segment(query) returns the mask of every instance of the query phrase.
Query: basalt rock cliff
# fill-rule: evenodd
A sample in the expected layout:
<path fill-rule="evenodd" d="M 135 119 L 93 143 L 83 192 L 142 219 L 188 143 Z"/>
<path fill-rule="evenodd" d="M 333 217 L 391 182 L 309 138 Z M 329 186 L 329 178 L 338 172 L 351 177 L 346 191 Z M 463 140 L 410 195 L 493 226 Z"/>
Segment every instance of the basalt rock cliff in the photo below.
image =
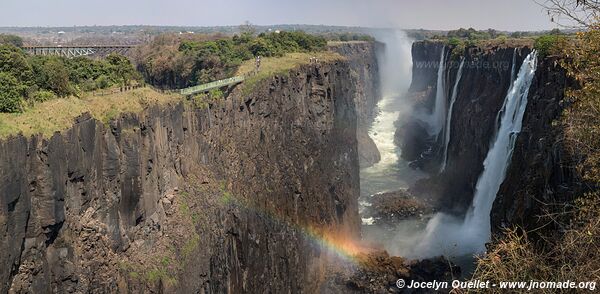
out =
<path fill-rule="evenodd" d="M 142 113 L 124 114 L 105 124 L 85 114 L 79 117 L 70 129 L 55 133 L 51 138 L 17 136 L 0 141 L 0 278 L 0 293 L 142 292 L 153 293 L 309 293 L 320 276 L 321 247 L 314 243 L 314 237 L 329 232 L 348 238 L 359 238 L 360 222 L 357 206 L 359 191 L 357 139 L 357 122 L 369 116 L 371 94 L 376 62 L 372 54 L 363 55 L 372 43 L 340 46 L 339 52 L 355 54 L 346 60 L 306 65 L 260 82 L 250 94 L 235 88 L 231 95 L 206 107 L 197 107 L 184 102 L 164 107 L 148 106 Z M 356 104 L 364 105 L 364 110 L 356 111 Z M 360 55 L 370 67 L 358 62 Z"/>
<path fill-rule="evenodd" d="M 450 126 L 450 139 L 447 151 L 447 165 L 444 171 L 440 172 L 441 155 L 444 142 L 441 136 L 431 138 L 426 131 L 426 125 L 415 117 L 403 118 L 399 121 L 395 139 L 402 149 L 402 156 L 415 167 L 428 171 L 432 177 L 418 182 L 410 189 L 412 193 L 438 199 L 438 206 L 449 212 L 460 214 L 465 212 L 471 204 L 477 180 L 483 169 L 483 164 L 497 127 L 497 117 L 509 88 L 514 67 L 517 72 L 527 54 L 533 50 L 532 44 L 506 44 L 486 47 L 472 46 L 462 50 L 436 42 L 425 41 L 415 43 L 413 47 L 413 79 L 409 94 L 415 104 L 415 112 L 427 113 L 431 111 L 436 93 L 438 68 L 441 52 L 445 49 L 445 90 L 449 105 L 461 58 L 465 58 L 462 77 L 457 86 L 457 93 Z M 529 93 L 522 131 L 518 136 L 512 159 L 504 182 L 497 197 L 492 214 L 493 229 L 497 230 L 505 225 L 519 225 L 533 228 L 538 224 L 533 218 L 543 212 L 545 204 L 567 201 L 570 195 L 568 191 L 573 183 L 572 172 L 561 165 L 564 147 L 560 144 L 561 130 L 553 126 L 553 121 L 559 118 L 563 108 L 564 92 L 568 82 L 565 72 L 555 57 L 540 57 L 537 70 Z"/>
<path fill-rule="evenodd" d="M 347 58 L 352 68 L 351 73 L 355 80 L 362 81 L 357 85 L 354 99 L 357 115 L 358 122 L 357 135 L 358 140 L 359 162 L 361 167 L 368 167 L 378 162 L 381 158 L 380 154 L 375 144 L 368 134 L 368 130 L 375 116 L 376 105 L 381 96 L 380 88 L 379 66 L 377 60 L 377 56 L 384 53 L 385 48 L 384 44 L 379 43 L 355 42 L 341 42 L 330 45 L 330 50 L 339 53 Z"/>

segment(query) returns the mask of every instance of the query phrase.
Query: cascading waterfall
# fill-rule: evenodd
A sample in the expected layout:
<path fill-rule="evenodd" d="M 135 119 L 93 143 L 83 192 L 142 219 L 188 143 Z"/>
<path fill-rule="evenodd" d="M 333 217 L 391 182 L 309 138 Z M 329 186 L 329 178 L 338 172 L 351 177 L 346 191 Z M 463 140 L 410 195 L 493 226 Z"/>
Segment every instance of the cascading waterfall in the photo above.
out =
<path fill-rule="evenodd" d="M 447 162 L 447 152 L 448 146 L 450 139 L 450 131 L 452 115 L 453 108 L 457 95 L 458 86 L 461 79 L 464 65 L 464 58 L 462 58 L 458 70 L 456 80 L 452 92 L 450 104 L 448 108 L 448 112 L 447 117 L 444 134 L 444 143 L 443 152 L 442 165 L 439 172 L 443 172 L 445 170 Z"/>
<path fill-rule="evenodd" d="M 437 75 L 436 96 L 435 101 L 434 108 L 429 118 L 429 128 L 428 133 L 432 136 L 437 136 L 440 132 L 445 122 L 446 107 L 447 103 L 445 87 L 445 46 L 442 49 L 438 71 Z"/>
<path fill-rule="evenodd" d="M 485 252 L 485 243 L 489 241 L 491 232 L 490 215 L 493 203 L 500 186 L 504 180 L 507 168 L 510 163 L 517 136 L 521 131 L 522 121 L 527 104 L 527 98 L 530 86 L 536 71 L 537 63 L 537 53 L 534 49 L 525 59 L 516 78 L 509 89 L 501 113 L 500 124 L 490 149 L 484 162 L 484 170 L 477 183 L 473 204 L 463 220 L 441 212 L 436 214 L 428 223 L 424 233 L 416 238 L 411 250 L 403 256 L 411 258 L 426 258 L 440 255 L 453 256 L 461 256 Z"/>
<path fill-rule="evenodd" d="M 496 139 L 484 162 L 484 170 L 478 181 L 474 198 L 472 208 L 467 215 L 465 225 L 483 225 L 489 240 L 490 224 L 490 213 L 497 193 L 505 177 L 507 168 L 510 163 L 517 136 L 520 132 L 522 127 L 522 121 L 527 104 L 527 98 L 532 80 L 535 74 L 537 63 L 537 52 L 533 51 L 526 58 L 512 87 L 508 93 Z"/>
<path fill-rule="evenodd" d="M 515 48 L 513 52 L 512 64 L 510 80 L 510 84 L 512 85 L 512 84 L 516 78 L 516 62 L 517 48 Z M 506 102 L 507 104 L 506 98 L 501 108 L 501 111 L 497 113 L 496 119 L 495 122 L 495 129 L 498 130 L 499 128 L 501 117 L 505 108 Z"/>

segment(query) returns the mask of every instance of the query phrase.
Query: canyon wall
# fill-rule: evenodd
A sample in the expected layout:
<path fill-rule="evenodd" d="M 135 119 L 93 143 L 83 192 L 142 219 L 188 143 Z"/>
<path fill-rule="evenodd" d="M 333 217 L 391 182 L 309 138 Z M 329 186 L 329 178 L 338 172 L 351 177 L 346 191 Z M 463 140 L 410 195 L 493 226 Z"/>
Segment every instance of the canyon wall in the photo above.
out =
<path fill-rule="evenodd" d="M 411 189 L 412 193 L 437 199 L 438 205 L 449 212 L 460 214 L 465 212 L 471 203 L 476 183 L 483 169 L 483 164 L 497 127 L 497 117 L 510 86 L 514 55 L 516 73 L 524 60 L 532 49 L 532 44 L 506 44 L 486 47 L 472 46 L 457 51 L 453 46 L 445 46 L 437 42 L 424 41 L 415 43 L 413 47 L 413 82 L 408 93 L 415 104 L 415 112 L 430 113 L 435 99 L 437 83 L 437 68 L 442 50 L 446 50 L 446 67 L 443 77 L 446 83 L 446 97 L 450 101 L 461 58 L 465 61 L 461 79 L 457 86 L 457 93 L 450 126 L 450 139 L 447 151 L 447 166 L 443 172 L 439 172 L 443 142 L 442 137 L 430 138 L 426 133 L 426 126 L 413 117 L 400 120 L 396 140 L 402 149 L 403 157 L 411 161 L 412 165 L 428 171 L 432 177 L 416 183 Z M 542 57 L 529 93 L 528 104 L 523 122 L 523 131 L 519 134 L 512 161 L 495 203 L 492 219 L 495 228 L 509 224 L 525 225 L 542 210 L 537 200 L 565 200 L 551 197 L 562 182 L 569 181 L 569 172 L 560 167 L 561 146 L 557 142 L 560 132 L 552 127 L 552 121 L 560 116 L 567 78 L 556 59 Z"/>
<path fill-rule="evenodd" d="M 72 127 L 49 138 L 17 136 L 0 141 L 0 261 L 4 266 L 0 273 L 0 293 L 94 292 L 99 293 L 130 292 L 235 293 L 308 293 L 319 276 L 319 261 L 324 253 L 314 239 L 335 231 L 333 238 L 358 238 L 360 234 L 357 200 L 359 193 L 357 138 L 357 117 L 366 116 L 366 110 L 356 112 L 355 103 L 370 105 L 368 91 L 376 69 L 364 70 L 364 64 L 351 61 L 373 44 L 366 43 L 347 60 L 306 65 L 259 82 L 249 95 L 237 88 L 225 99 L 198 106 L 183 102 L 165 107 L 148 106 L 142 113 L 124 114 L 105 124 L 85 114 L 76 119 Z M 377 64 L 368 53 L 364 58 L 371 65 Z M 340 53 L 356 50 L 349 44 Z"/>
<path fill-rule="evenodd" d="M 356 89 L 354 100 L 357 114 L 358 124 L 357 133 L 359 157 L 359 163 L 361 167 L 368 167 L 380 161 L 381 157 L 376 145 L 367 133 L 376 114 L 375 112 L 377 103 L 381 97 L 381 83 L 379 65 L 377 61 L 377 56 L 382 54 L 385 49 L 385 45 L 378 42 L 369 42 L 355 41 L 353 42 L 334 42 L 329 46 L 330 50 L 339 53 L 347 58 L 352 68 L 351 74 L 355 80 L 362 81 L 356 85 Z"/>

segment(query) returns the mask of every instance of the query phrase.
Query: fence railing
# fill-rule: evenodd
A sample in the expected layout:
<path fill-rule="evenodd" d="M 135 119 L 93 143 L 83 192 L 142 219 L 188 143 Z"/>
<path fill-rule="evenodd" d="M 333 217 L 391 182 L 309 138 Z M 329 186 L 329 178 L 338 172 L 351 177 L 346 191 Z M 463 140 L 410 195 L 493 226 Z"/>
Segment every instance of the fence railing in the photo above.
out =
<path fill-rule="evenodd" d="M 237 76 L 225 79 L 211 82 L 209 83 L 191 87 L 182 89 L 180 89 L 180 95 L 191 95 L 196 94 L 202 92 L 206 92 L 212 89 L 219 88 L 243 82 L 246 78 L 243 76 Z"/>

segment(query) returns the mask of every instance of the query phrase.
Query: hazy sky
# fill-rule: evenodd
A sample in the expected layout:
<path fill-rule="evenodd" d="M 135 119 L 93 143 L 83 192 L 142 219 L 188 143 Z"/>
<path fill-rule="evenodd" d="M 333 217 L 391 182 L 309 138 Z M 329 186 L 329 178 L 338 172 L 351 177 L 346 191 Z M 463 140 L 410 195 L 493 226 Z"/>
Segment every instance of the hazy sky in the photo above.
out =
<path fill-rule="evenodd" d="M 461 27 L 472 27 L 480 29 L 493 28 L 505 30 L 529 30 L 548 29 L 554 27 L 545 12 L 531 0 L 296 0 L 292 1 L 274 0 L 115 0 L 0 0 L 0 26 L 62 26 L 85 25 L 123 25 L 130 24 L 208 26 L 221 25 L 238 25 L 247 20 L 255 24 L 316 24 L 438 29 L 451 29 Z"/>

